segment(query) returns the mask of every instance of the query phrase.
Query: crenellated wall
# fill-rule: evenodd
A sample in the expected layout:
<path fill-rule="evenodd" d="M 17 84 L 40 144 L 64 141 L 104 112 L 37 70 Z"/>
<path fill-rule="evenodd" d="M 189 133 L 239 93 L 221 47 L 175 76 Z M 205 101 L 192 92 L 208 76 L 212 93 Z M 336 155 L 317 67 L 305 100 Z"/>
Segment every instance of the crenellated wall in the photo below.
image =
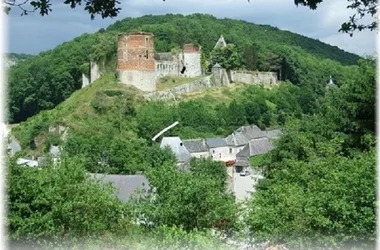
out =
<path fill-rule="evenodd" d="M 179 75 L 180 75 L 180 70 L 177 61 L 156 61 L 156 66 L 157 77 L 159 78 L 170 75 L 174 76 Z"/>

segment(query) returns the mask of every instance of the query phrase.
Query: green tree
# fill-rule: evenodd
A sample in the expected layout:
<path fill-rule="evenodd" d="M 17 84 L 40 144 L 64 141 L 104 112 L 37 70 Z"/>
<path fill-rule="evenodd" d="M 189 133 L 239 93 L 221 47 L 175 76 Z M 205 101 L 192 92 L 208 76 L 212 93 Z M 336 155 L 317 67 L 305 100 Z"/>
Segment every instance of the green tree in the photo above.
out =
<path fill-rule="evenodd" d="M 155 227 L 162 225 L 182 227 L 187 231 L 196 230 L 203 230 L 211 227 L 216 223 L 220 221 L 224 221 L 223 227 L 226 229 L 235 227 L 236 217 L 236 209 L 233 196 L 225 191 L 221 192 L 220 180 L 216 178 L 210 178 L 210 174 L 202 175 L 198 172 L 196 173 L 179 171 L 174 164 L 165 163 L 158 168 L 151 169 L 145 173 L 150 183 L 154 188 L 154 193 L 145 202 L 138 204 L 136 210 L 138 214 L 143 214 L 147 221 L 153 222 Z"/>
<path fill-rule="evenodd" d="M 242 53 L 241 53 L 236 45 L 230 43 L 225 47 L 215 48 L 217 49 L 212 50 L 210 54 L 210 58 L 211 66 L 216 65 L 214 64 L 218 63 L 224 68 L 228 70 L 237 69 L 241 67 L 242 63 Z"/>
<path fill-rule="evenodd" d="M 41 169 L 18 166 L 13 159 L 9 161 L 7 167 L 7 198 L 8 217 L 7 224 L 11 240 L 35 240 L 42 237 L 53 241 L 53 237 L 81 237 L 99 235 L 117 228 L 127 210 L 113 194 L 113 190 L 110 186 L 101 184 L 90 178 L 86 173 L 83 163 L 80 159 L 72 158 L 68 159 L 62 159 L 59 165 L 49 164 Z"/>
<path fill-rule="evenodd" d="M 254 43 L 248 47 L 244 50 L 243 58 L 244 62 L 245 65 L 248 70 L 257 70 L 258 68 L 258 59 L 259 61 L 258 52 L 259 48 L 257 44 Z"/>

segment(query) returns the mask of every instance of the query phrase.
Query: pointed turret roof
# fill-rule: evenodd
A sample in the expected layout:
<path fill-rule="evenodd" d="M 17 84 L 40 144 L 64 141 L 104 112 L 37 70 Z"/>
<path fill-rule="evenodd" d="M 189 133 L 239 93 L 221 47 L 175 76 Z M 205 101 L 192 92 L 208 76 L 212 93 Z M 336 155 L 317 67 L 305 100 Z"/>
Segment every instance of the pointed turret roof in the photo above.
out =
<path fill-rule="evenodd" d="M 212 68 L 222 68 L 221 65 L 220 66 L 217 62 Z"/>
<path fill-rule="evenodd" d="M 223 35 L 221 35 L 214 48 L 214 49 L 220 47 L 226 47 L 227 45 L 227 44 L 224 39 Z"/>
<path fill-rule="evenodd" d="M 326 87 L 328 88 L 331 87 L 337 87 L 334 83 L 331 75 L 330 74 L 330 78 L 329 82 Z"/>

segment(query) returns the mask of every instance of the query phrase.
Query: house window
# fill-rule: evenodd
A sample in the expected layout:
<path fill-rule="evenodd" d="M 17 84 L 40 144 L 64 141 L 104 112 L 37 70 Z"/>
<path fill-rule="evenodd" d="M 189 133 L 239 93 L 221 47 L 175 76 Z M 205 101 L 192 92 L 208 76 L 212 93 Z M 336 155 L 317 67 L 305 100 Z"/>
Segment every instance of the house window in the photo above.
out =
<path fill-rule="evenodd" d="M 232 148 L 230 148 L 229 151 L 230 154 L 232 154 Z"/>
<path fill-rule="evenodd" d="M 215 151 L 215 150 L 212 151 L 214 155 Z"/>
<path fill-rule="evenodd" d="M 200 158 L 203 158 L 203 155 L 200 155 Z"/>
<path fill-rule="evenodd" d="M 183 143 L 181 141 L 180 146 L 183 146 Z"/>
<path fill-rule="evenodd" d="M 146 51 L 146 56 L 145 56 L 147 60 L 149 58 L 149 54 L 147 49 Z"/>
<path fill-rule="evenodd" d="M 219 158 L 221 158 L 221 153 L 219 153 Z"/>

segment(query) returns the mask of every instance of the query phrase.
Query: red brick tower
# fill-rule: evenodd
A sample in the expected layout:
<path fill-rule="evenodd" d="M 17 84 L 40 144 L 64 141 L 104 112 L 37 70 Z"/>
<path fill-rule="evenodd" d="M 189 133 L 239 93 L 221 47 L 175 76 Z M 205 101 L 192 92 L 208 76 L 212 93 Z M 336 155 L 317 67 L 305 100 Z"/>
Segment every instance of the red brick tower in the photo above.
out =
<path fill-rule="evenodd" d="M 134 86 L 143 91 L 156 91 L 156 77 L 154 53 L 154 36 L 150 33 L 137 32 L 127 34 L 119 35 L 118 40 L 118 54 L 117 73 L 119 81 L 124 84 L 129 84 Z"/>

